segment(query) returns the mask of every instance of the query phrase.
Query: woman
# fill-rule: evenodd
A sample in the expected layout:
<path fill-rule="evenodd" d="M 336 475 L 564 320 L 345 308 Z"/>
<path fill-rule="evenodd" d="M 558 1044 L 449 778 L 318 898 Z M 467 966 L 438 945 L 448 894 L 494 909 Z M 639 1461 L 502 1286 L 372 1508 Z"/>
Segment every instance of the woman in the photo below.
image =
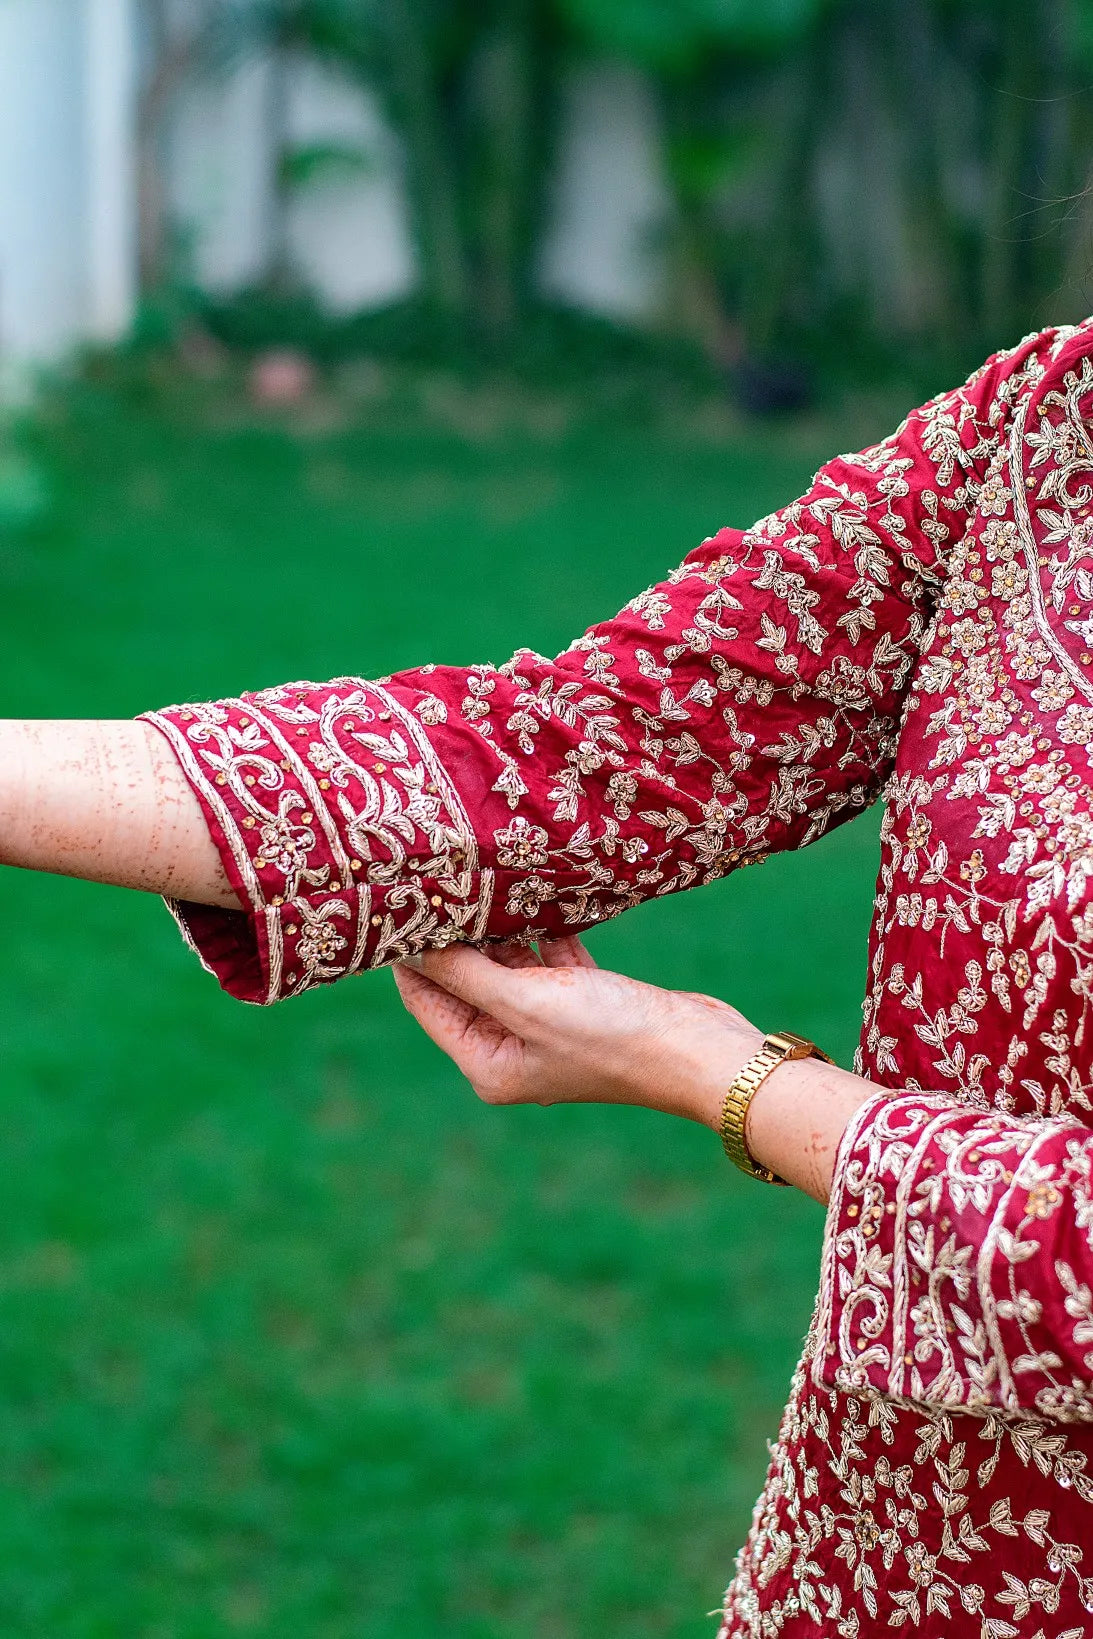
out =
<path fill-rule="evenodd" d="M 1093 322 L 1034 335 L 919 411 L 878 447 L 830 462 L 807 495 L 747 531 L 721 530 L 665 580 L 553 662 L 523 651 L 503 668 L 426 668 L 374 683 L 348 678 L 154 713 L 139 724 L 8 724 L 0 739 L 0 836 L 7 861 L 165 891 L 187 936 L 232 995 L 266 1003 L 369 965 L 395 962 L 403 1000 L 491 1102 L 585 1098 L 643 1103 L 710 1124 L 743 1169 L 829 1200 L 819 1297 L 766 1482 L 725 1603 L 724 1634 L 861 1636 L 909 1623 L 971 1635 L 1093 1635 L 1093 1135 L 1087 1013 L 1093 993 L 1093 440 Z M 769 1038 L 723 1003 L 658 991 L 591 968 L 574 935 L 640 900 L 710 880 L 777 849 L 801 846 L 872 801 L 884 787 L 887 805 L 863 1034 L 854 1076 L 822 1062 L 794 1038 Z"/>

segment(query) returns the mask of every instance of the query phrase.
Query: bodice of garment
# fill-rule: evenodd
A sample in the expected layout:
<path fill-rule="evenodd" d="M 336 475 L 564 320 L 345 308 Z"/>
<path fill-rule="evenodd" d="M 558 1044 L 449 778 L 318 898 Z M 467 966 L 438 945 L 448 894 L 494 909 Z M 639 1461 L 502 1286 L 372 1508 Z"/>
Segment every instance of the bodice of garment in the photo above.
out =
<path fill-rule="evenodd" d="M 725 1634 L 858 1636 L 906 1623 L 997 1638 L 1093 1635 L 1093 1150 L 1087 1013 L 1093 988 L 1093 836 L 1089 776 L 1093 723 L 1093 326 L 1032 336 L 917 412 L 876 448 L 828 463 L 805 496 L 747 530 L 720 530 L 670 575 L 553 660 L 521 650 L 505 667 L 427 668 L 378 681 L 344 678 L 152 713 L 193 784 L 244 912 L 175 905 L 186 935 L 232 994 L 263 1003 L 451 939 L 527 938 L 586 928 L 642 899 L 680 890 L 819 835 L 885 792 L 886 810 L 859 1070 L 879 1087 L 843 1136 L 826 1228 L 819 1298 L 763 1493 L 726 1602 Z"/>
<path fill-rule="evenodd" d="M 737 1576 L 727 1593 L 725 1634 L 859 1636 L 910 1623 L 928 1633 L 1077 1639 L 1093 1632 L 1093 1206 L 1089 1011 L 1093 993 L 1093 819 L 1090 777 L 1093 723 L 1093 368 L 1087 330 L 1052 338 L 992 457 L 967 528 L 953 549 L 909 689 L 887 801 L 859 1069 L 880 1085 L 916 1091 L 870 1101 L 843 1139 L 828 1220 L 817 1310 Z"/>

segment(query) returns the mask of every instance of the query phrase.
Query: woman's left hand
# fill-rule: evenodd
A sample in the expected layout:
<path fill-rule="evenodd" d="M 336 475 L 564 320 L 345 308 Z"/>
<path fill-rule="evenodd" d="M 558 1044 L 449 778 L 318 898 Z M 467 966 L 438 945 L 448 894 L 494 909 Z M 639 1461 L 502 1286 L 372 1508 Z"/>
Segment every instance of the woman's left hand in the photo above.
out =
<path fill-rule="evenodd" d="M 708 996 L 662 989 L 598 968 L 577 937 L 541 943 L 538 954 L 519 945 L 491 946 L 489 954 L 464 944 L 425 954 L 393 971 L 405 1007 L 466 1076 L 479 1097 L 489 1104 L 601 1102 L 634 1104 L 699 1121 L 717 1131 L 724 1096 L 732 1079 L 761 1045 L 764 1034 L 728 1004 Z M 821 1200 L 826 1200 L 837 1143 L 850 1111 L 876 1088 L 813 1058 L 778 1067 L 760 1087 L 749 1110 L 747 1141 L 754 1159 Z"/>

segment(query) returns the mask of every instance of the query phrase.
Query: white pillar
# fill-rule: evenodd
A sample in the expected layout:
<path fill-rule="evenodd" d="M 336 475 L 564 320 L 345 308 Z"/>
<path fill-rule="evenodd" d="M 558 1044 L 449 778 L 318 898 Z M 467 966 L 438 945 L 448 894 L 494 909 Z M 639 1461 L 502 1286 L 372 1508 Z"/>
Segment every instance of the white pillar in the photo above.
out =
<path fill-rule="evenodd" d="M 85 85 L 84 108 L 86 157 L 87 335 L 95 341 L 109 343 L 123 337 L 132 320 L 136 295 L 137 236 L 136 231 L 134 64 L 133 20 L 130 0 L 85 0 Z"/>
<path fill-rule="evenodd" d="M 82 32 L 73 0 L 0 0 L 0 373 L 8 386 L 22 385 L 25 371 L 61 356 L 82 335 L 85 315 L 85 265 L 82 163 Z"/>

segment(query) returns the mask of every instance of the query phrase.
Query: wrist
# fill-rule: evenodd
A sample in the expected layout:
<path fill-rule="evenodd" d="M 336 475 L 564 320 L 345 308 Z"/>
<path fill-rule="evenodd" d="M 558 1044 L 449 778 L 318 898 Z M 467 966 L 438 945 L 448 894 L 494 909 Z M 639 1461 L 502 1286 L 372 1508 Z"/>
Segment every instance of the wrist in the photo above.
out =
<path fill-rule="evenodd" d="M 751 1025 L 733 1025 L 723 1031 L 713 1049 L 705 1055 L 693 1079 L 695 1094 L 695 1108 L 686 1113 L 708 1127 L 720 1137 L 723 1105 L 727 1091 L 739 1074 L 763 1046 L 764 1033 Z"/>
<path fill-rule="evenodd" d="M 768 1074 L 750 1102 L 745 1123 L 745 1140 L 752 1159 L 824 1205 L 829 1197 L 836 1156 L 846 1125 L 859 1106 L 877 1091 L 875 1086 L 852 1074 L 815 1057 L 784 1061 Z"/>
<path fill-rule="evenodd" d="M 0 864 L 22 865 L 19 845 L 22 832 L 27 828 L 26 811 L 26 742 L 25 725 L 16 720 L 1 720 L 0 725 Z"/>

